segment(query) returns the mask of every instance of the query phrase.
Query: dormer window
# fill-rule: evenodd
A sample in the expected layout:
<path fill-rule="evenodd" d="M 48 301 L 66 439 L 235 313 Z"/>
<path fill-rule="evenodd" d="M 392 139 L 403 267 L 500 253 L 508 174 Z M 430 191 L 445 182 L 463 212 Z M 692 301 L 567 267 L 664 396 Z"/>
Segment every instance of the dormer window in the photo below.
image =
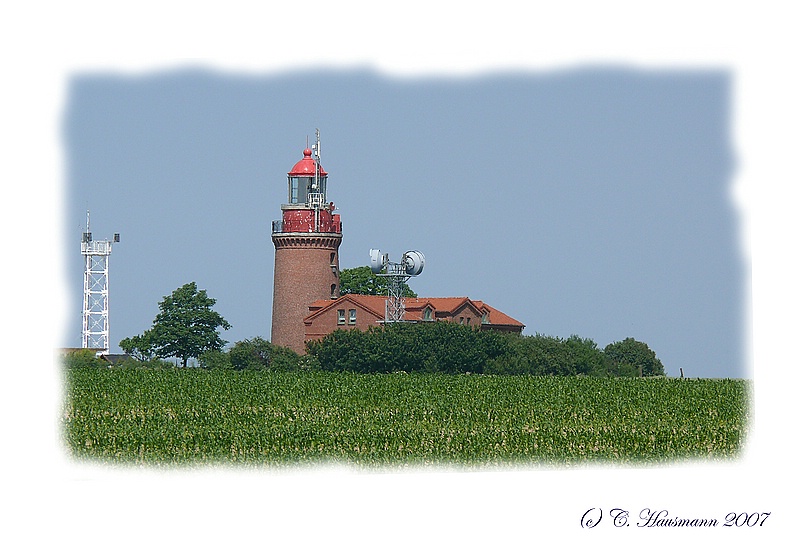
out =
<path fill-rule="evenodd" d="M 423 319 L 427 321 L 432 320 L 432 310 L 430 307 L 426 307 L 424 311 L 423 312 Z"/>
<path fill-rule="evenodd" d="M 489 324 L 489 314 L 487 313 L 483 313 L 481 319 L 481 323 L 484 324 Z"/>

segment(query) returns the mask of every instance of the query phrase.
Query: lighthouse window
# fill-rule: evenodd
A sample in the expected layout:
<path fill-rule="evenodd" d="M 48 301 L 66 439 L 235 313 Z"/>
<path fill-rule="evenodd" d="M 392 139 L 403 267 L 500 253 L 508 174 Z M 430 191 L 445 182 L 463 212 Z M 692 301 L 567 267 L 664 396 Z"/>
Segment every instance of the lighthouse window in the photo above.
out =
<path fill-rule="evenodd" d="M 321 194 L 326 194 L 326 183 L 327 177 L 323 176 L 319 178 L 319 183 L 318 192 L 323 193 Z"/>
<path fill-rule="evenodd" d="M 339 309 L 337 313 L 338 317 L 338 319 L 337 324 L 342 325 L 346 324 L 345 323 L 345 310 L 343 309 Z"/>
<path fill-rule="evenodd" d="M 350 309 L 349 312 L 349 324 L 356 324 L 356 309 Z"/>
<path fill-rule="evenodd" d="M 290 177 L 290 203 L 298 203 L 298 185 L 299 179 L 296 177 Z"/>

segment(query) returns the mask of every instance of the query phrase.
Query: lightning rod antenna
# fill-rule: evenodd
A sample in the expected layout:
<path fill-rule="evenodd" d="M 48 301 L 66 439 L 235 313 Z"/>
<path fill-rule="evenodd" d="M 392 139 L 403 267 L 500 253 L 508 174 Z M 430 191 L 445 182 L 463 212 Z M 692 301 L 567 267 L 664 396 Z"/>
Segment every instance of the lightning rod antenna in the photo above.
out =
<path fill-rule="evenodd" d="M 315 168 L 313 190 L 316 194 L 320 191 L 320 171 L 321 167 L 320 158 L 320 132 L 318 128 L 316 130 L 316 142 L 313 147 Z M 324 203 L 319 199 L 322 194 L 317 194 L 314 200 L 315 222 L 315 232 L 319 232 L 320 222 L 320 216 L 319 218 L 320 206 Z"/>

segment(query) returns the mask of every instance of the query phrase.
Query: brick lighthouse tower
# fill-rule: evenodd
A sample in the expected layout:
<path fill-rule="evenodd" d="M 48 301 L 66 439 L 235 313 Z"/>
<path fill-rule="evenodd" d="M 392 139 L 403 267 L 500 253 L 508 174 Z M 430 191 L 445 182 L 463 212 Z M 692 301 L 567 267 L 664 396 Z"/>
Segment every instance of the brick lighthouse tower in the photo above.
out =
<path fill-rule="evenodd" d="M 319 130 L 316 131 L 316 143 L 312 149 L 306 148 L 303 152 L 303 158 L 297 162 L 288 174 L 288 203 L 281 205 L 282 220 L 272 222 L 272 239 L 275 249 L 274 282 L 271 340 L 273 344 L 288 347 L 301 354 L 305 352 L 304 318 L 308 313 L 309 305 L 316 300 L 333 299 L 339 296 L 339 266 L 338 249 L 342 240 L 340 216 L 334 213 L 334 204 L 326 200 L 327 175 L 320 163 Z"/>

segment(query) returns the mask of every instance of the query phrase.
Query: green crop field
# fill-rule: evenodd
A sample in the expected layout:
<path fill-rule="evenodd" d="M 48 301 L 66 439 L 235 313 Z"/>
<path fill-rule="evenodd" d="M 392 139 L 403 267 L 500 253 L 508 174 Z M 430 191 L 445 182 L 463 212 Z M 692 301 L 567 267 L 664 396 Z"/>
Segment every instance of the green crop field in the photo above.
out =
<path fill-rule="evenodd" d="M 745 443 L 749 421 L 749 380 L 713 380 L 417 374 L 355 374 L 312 372 L 284 373 L 189 370 L 123 370 L 75 369 L 67 371 L 63 417 L 64 442 L 73 458 L 149 465 L 234 464 L 289 467 L 329 462 L 368 467 L 439 465 L 474 467 L 522 465 L 574 465 L 594 461 L 622 463 L 659 463 L 687 459 L 736 459 Z"/>

